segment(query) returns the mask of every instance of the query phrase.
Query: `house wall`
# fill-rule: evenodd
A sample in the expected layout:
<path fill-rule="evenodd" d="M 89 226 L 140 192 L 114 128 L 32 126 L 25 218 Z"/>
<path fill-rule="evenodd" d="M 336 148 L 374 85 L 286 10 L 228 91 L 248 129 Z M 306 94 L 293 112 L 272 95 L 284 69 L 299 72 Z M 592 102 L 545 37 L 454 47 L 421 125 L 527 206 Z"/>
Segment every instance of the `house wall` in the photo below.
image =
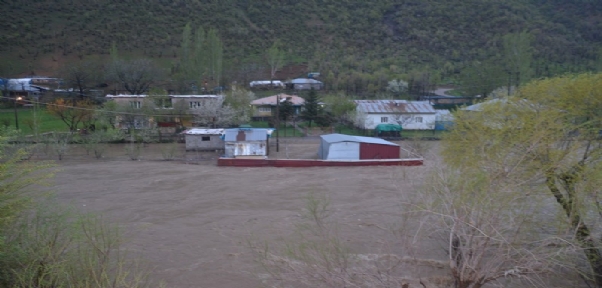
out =
<path fill-rule="evenodd" d="M 322 84 L 318 83 L 295 83 L 297 84 L 293 84 L 294 89 L 297 90 L 309 90 L 313 88 L 315 90 L 319 90 L 322 88 Z"/>
<path fill-rule="evenodd" d="M 323 155 L 324 160 L 360 160 L 360 143 L 356 142 L 338 142 L 336 143 L 330 143 L 326 155 Z"/>
<path fill-rule="evenodd" d="M 220 137 L 220 135 L 185 135 L 185 142 L 186 150 L 219 150 L 224 149 L 224 141 Z M 203 141 L 203 137 L 209 137 L 209 140 Z"/>
<path fill-rule="evenodd" d="M 262 105 L 260 106 L 254 106 L 253 112 L 253 116 L 256 117 L 271 117 L 272 115 L 272 109 L 270 105 Z M 260 111 L 260 108 L 268 108 L 271 110 L 269 111 L 264 111 L 266 112 Z"/>
<path fill-rule="evenodd" d="M 359 160 L 379 159 L 400 159 L 400 147 L 398 146 L 387 145 L 370 143 L 360 143 L 360 150 L 359 148 L 360 153 Z"/>
<path fill-rule="evenodd" d="M 383 123 L 396 124 L 400 124 L 404 130 L 430 130 L 434 129 L 434 125 L 436 120 L 436 114 L 431 114 L 365 114 L 364 117 L 364 129 L 374 129 L 379 124 Z M 387 121 L 382 123 L 381 119 L 382 117 L 386 117 Z M 416 117 L 421 117 L 423 121 L 419 122 Z"/>
<path fill-rule="evenodd" d="M 231 158 L 235 158 L 238 156 L 267 156 L 267 150 L 268 148 L 267 141 L 226 141 L 224 147 L 225 153 L 225 157 Z"/>

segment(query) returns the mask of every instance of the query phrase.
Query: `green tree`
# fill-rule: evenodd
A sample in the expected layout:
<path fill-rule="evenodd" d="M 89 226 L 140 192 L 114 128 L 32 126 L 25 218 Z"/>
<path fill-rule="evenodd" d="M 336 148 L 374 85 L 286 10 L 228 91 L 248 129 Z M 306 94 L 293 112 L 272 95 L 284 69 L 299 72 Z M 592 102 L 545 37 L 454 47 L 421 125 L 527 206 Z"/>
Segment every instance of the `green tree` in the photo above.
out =
<path fill-rule="evenodd" d="M 224 48 L 222 40 L 220 38 L 216 29 L 211 29 L 207 32 L 206 39 L 207 47 L 205 51 L 207 55 L 207 65 L 208 75 L 213 82 L 212 84 L 217 85 L 217 86 L 221 85 L 221 81 L 223 69 L 223 53 Z"/>
<path fill-rule="evenodd" d="M 320 99 L 316 91 L 312 88 L 305 99 L 305 101 L 301 115 L 304 120 L 308 122 L 308 126 L 311 127 L 312 123 L 319 117 L 320 113 Z"/>
<path fill-rule="evenodd" d="M 475 61 L 467 68 L 463 70 L 460 76 L 462 85 L 462 91 L 468 96 L 473 96 L 480 95 L 484 98 L 488 96 L 490 92 L 499 87 L 504 85 L 504 77 L 503 68 L 492 60 L 488 60 L 486 61 Z"/>
<path fill-rule="evenodd" d="M 276 72 L 283 66 L 285 56 L 281 46 L 281 42 L 277 39 L 270 48 L 266 52 L 266 56 L 267 62 L 270 68 L 270 80 L 274 80 Z"/>
<path fill-rule="evenodd" d="M 353 126 L 354 119 L 356 118 L 356 104 L 347 96 L 343 94 L 338 94 L 336 95 L 329 95 L 324 97 L 323 101 L 325 104 L 325 109 L 330 115 L 332 121 L 340 125 Z"/>
<path fill-rule="evenodd" d="M 284 121 L 285 122 L 289 120 L 294 114 L 294 108 L 292 102 L 287 99 L 286 99 L 280 103 L 279 104 L 279 114 L 280 120 Z"/>
<path fill-rule="evenodd" d="M 535 230 L 529 232 L 540 237 L 546 233 L 558 233 L 555 237 L 573 245 L 561 245 L 556 252 L 568 258 L 568 251 L 583 253 L 590 269 L 584 273 L 598 286 L 602 288 L 602 240 L 593 235 L 602 222 L 602 210 L 600 188 L 602 184 L 602 112 L 602 74 L 580 74 L 540 80 L 522 86 L 515 96 L 484 104 L 481 112 L 461 111 L 455 114 L 454 128 L 447 136 L 443 152 L 448 168 L 464 171 L 470 168 L 472 172 L 461 175 L 469 178 L 478 175 L 489 178 L 496 177 L 513 184 L 513 191 L 520 191 L 532 201 L 541 203 L 539 191 L 544 192 L 548 199 L 549 207 L 544 207 L 546 212 L 555 209 L 564 220 L 559 222 L 559 218 L 543 214 L 538 215 L 540 223 L 538 227 L 567 226 L 538 234 Z M 572 267 L 580 267 L 579 257 L 569 258 L 576 262 Z"/>
<path fill-rule="evenodd" d="M 530 80 L 533 75 L 533 68 L 532 64 L 533 60 L 533 46 L 532 48 L 533 37 L 530 33 L 526 31 L 515 33 L 505 34 L 502 39 L 503 45 L 503 60 L 505 63 L 505 69 L 509 76 L 511 82 L 509 86 L 519 86 L 529 80 Z"/>

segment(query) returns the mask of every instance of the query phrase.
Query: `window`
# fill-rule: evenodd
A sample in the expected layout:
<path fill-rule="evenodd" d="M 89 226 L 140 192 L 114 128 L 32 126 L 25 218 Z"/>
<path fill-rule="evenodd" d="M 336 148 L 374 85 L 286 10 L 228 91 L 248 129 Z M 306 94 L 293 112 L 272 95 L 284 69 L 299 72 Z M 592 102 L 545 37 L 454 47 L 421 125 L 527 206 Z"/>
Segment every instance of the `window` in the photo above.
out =
<path fill-rule="evenodd" d="M 141 107 L 141 102 L 139 101 L 130 101 L 130 107 L 136 109 L 140 109 Z"/>
<path fill-rule="evenodd" d="M 172 103 L 171 98 L 165 97 L 156 97 L 153 99 L 156 106 L 156 107 L 161 108 L 171 108 L 173 107 Z"/>
<path fill-rule="evenodd" d="M 205 141 L 210 141 L 210 136 L 202 136 L 202 139 L 200 140 Z"/>
<path fill-rule="evenodd" d="M 422 123 L 423 122 L 423 118 L 421 117 L 415 117 L 415 122 L 418 123 Z"/>
<path fill-rule="evenodd" d="M 259 107 L 258 110 L 260 112 L 271 112 L 271 108 L 269 107 Z"/>
<path fill-rule="evenodd" d="M 388 123 L 388 117 L 381 117 L 381 123 Z"/>
<path fill-rule="evenodd" d="M 190 109 L 196 109 L 200 108 L 201 104 L 201 102 L 195 101 L 189 103 L 190 105 Z"/>

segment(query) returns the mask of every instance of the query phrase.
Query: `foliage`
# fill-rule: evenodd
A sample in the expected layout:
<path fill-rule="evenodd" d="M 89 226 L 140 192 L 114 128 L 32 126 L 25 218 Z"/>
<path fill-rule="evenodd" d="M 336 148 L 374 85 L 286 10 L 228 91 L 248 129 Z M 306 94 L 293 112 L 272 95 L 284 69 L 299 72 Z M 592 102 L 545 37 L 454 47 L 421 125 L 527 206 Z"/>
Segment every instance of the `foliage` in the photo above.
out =
<path fill-rule="evenodd" d="M 312 122 L 316 121 L 316 120 L 320 115 L 320 99 L 316 91 L 312 88 L 309 92 L 306 98 L 303 106 L 303 110 L 301 112 L 301 116 L 304 120 L 308 122 L 309 127 L 311 127 Z"/>
<path fill-rule="evenodd" d="M 31 199 L 21 194 L 30 186 L 41 182 L 51 176 L 51 173 L 38 173 L 39 171 L 51 167 L 47 164 L 30 162 L 28 161 L 22 162 L 23 158 L 28 158 L 29 148 L 16 145 L 13 139 L 18 136 L 17 132 L 9 128 L 4 127 L 0 127 L 0 236 L 4 236 L 4 229 L 12 224 L 23 211 L 29 207 Z M 0 254 L 4 252 L 0 243 Z"/>
<path fill-rule="evenodd" d="M 266 52 L 266 56 L 267 62 L 270 68 L 270 79 L 274 79 L 277 71 L 283 66 L 285 58 L 284 52 L 281 47 L 282 45 L 280 41 L 276 40 L 270 48 Z"/>
<path fill-rule="evenodd" d="M 212 29 L 206 32 L 203 27 L 198 27 L 193 35 L 190 22 L 184 26 L 182 34 L 182 39 L 180 47 L 180 55 L 177 64 L 174 68 L 174 77 L 178 83 L 177 90 L 181 93 L 200 93 L 200 91 L 206 91 L 211 87 L 220 86 L 223 69 L 223 44 L 216 30 Z"/>
<path fill-rule="evenodd" d="M 5 45 L 0 46 L 0 70 L 4 75 L 52 73 L 47 64 L 69 62 L 75 58 L 80 60 L 100 55 L 111 60 L 145 58 L 152 59 L 177 73 L 179 63 L 189 63 L 181 44 L 189 43 L 194 48 L 197 39 L 207 39 L 210 30 L 218 27 L 223 50 L 222 73 L 210 73 L 214 82 L 228 83 L 235 80 L 246 83 L 248 79 L 269 77 L 270 73 L 263 56 L 268 47 L 278 39 L 286 53 L 285 65 L 306 62 L 308 70 L 322 72 L 327 89 L 370 97 L 386 91 L 387 83 L 392 79 L 405 79 L 410 85 L 411 74 L 430 71 L 432 79 L 455 80 L 460 72 L 476 61 L 497 60 L 499 68 L 505 66 L 499 56 L 505 54 L 503 35 L 527 33 L 532 37 L 532 58 L 529 65 L 534 77 L 556 75 L 560 73 L 599 69 L 601 3 L 597 1 L 521 0 L 496 1 L 490 0 L 460 1 L 397 1 L 389 0 L 306 3 L 298 2 L 274 3 L 266 0 L 252 1 L 228 0 L 223 3 L 199 1 L 165 3 L 152 1 L 133 7 L 129 2 L 99 1 L 64 1 L 48 2 L 27 0 L 7 4 L 1 12 L 0 25 L 6 28 L 0 37 Z M 186 74 L 177 79 L 199 81 L 199 75 Z M 203 49 L 204 55 L 215 55 L 219 49 Z M 176 33 L 188 25 L 190 33 Z"/>
<path fill-rule="evenodd" d="M 337 94 L 333 95 L 328 95 L 323 98 L 323 101 L 325 105 L 325 110 L 330 116 L 332 122 L 340 125 L 353 126 L 356 115 L 356 104 L 349 97 L 342 94 Z"/>
<path fill-rule="evenodd" d="M 445 137 L 444 155 L 446 164 L 450 169 L 462 172 L 462 176 L 468 179 L 478 177 L 488 181 L 495 181 L 495 185 L 486 185 L 498 189 L 505 189 L 517 197 L 527 197 L 522 200 L 529 205 L 546 202 L 546 208 L 534 215 L 529 215 L 533 209 L 528 207 L 512 206 L 513 213 L 526 213 L 517 216 L 525 220 L 538 218 L 539 224 L 522 227 L 521 233 L 530 233 L 536 240 L 546 243 L 548 234 L 563 242 L 553 252 L 564 258 L 559 264 L 565 267 L 579 267 L 583 258 L 575 257 L 574 253 L 583 253 L 590 270 L 581 272 L 598 287 L 602 287 L 602 243 L 593 234 L 602 221 L 600 217 L 599 194 L 602 153 L 602 139 L 599 134 L 602 129 L 602 74 L 579 74 L 535 81 L 521 87 L 516 95 L 483 105 L 483 110 L 478 112 L 460 111 L 455 114 L 454 127 Z M 495 200 L 497 193 L 491 193 L 485 198 L 495 203 L 504 203 L 502 199 Z M 556 216 L 543 213 L 551 210 L 557 212 Z M 531 245 L 521 245 L 522 249 L 536 246 Z"/>
<path fill-rule="evenodd" d="M 84 126 L 88 126 L 93 119 L 95 105 L 89 100 L 74 100 L 68 101 L 63 98 L 58 98 L 54 101 L 47 104 L 46 109 L 52 115 L 61 119 L 68 127 L 71 132 L 76 131 L 79 127 L 80 124 L 84 124 Z"/>
<path fill-rule="evenodd" d="M 287 99 L 283 99 L 285 100 L 279 103 L 278 111 L 278 115 L 281 121 L 285 121 L 289 120 L 293 115 L 294 117 L 294 112 L 295 110 L 293 105 L 292 102 Z"/>
<path fill-rule="evenodd" d="M 126 255 L 120 248 L 122 243 L 120 234 L 118 230 L 99 217 L 81 214 L 55 203 L 51 205 L 40 203 L 30 215 L 23 216 L 12 226 L 3 244 L 10 249 L 0 265 L 10 271 L 8 277 L 3 279 L 3 287 L 145 287 L 147 275 L 136 262 L 126 259 Z"/>
<path fill-rule="evenodd" d="M 52 132 L 47 139 L 47 143 L 50 147 L 52 152 L 57 156 L 59 161 L 63 159 L 63 157 L 66 153 L 70 147 L 70 143 L 72 139 L 73 134 Z"/>
<path fill-rule="evenodd" d="M 233 119 L 230 124 L 234 125 L 238 125 L 247 123 L 250 119 L 252 114 L 252 107 L 248 104 L 256 98 L 253 92 L 242 89 L 236 88 L 232 89 L 226 93 L 223 105 L 232 108 L 236 113 Z"/>
<path fill-rule="evenodd" d="M 502 86 L 505 82 L 503 76 L 509 73 L 503 73 L 502 66 L 491 60 L 486 61 L 476 61 L 462 71 L 460 77 L 462 84 L 462 89 L 464 96 L 468 96 L 470 97 L 479 95 L 484 98 L 488 97 L 490 92 L 496 88 Z"/>
<path fill-rule="evenodd" d="M 29 152 L 21 146 L 15 147 L 14 137 L 19 135 L 0 127 L 0 286 L 7 287 L 145 287 L 146 275 L 136 262 L 126 259 L 124 252 L 120 249 L 121 239 L 117 230 L 99 217 L 80 214 L 57 203 L 38 192 L 33 192 L 32 186 L 42 187 L 55 171 L 50 164 L 24 160 Z"/>
<path fill-rule="evenodd" d="M 517 87 L 520 85 L 531 79 L 533 72 L 532 66 L 533 56 L 533 46 L 532 48 L 533 37 L 528 31 L 523 31 L 519 33 L 511 33 L 503 36 L 503 41 L 505 68 L 506 72 L 510 75 L 511 87 L 513 83 Z"/>
<path fill-rule="evenodd" d="M 100 129 L 98 130 L 92 131 L 88 134 L 83 136 L 83 143 L 84 147 L 88 153 L 92 152 L 95 158 L 98 159 L 102 158 L 104 154 L 108 147 L 108 143 L 119 140 L 123 140 L 124 136 L 121 130 L 111 129 Z"/>
<path fill-rule="evenodd" d="M 389 81 L 387 85 L 387 91 L 391 93 L 395 98 L 400 98 L 400 97 L 403 93 L 407 91 L 408 87 L 408 83 L 402 80 L 398 80 L 394 79 L 390 81 Z"/>
<path fill-rule="evenodd" d="M 240 114 L 239 112 L 243 112 L 250 111 L 247 109 L 237 110 L 230 105 L 224 105 L 225 97 L 211 98 L 201 102 L 199 106 L 191 110 L 194 118 L 194 124 L 200 127 L 221 127 L 246 123 L 248 120 L 249 115 Z"/>

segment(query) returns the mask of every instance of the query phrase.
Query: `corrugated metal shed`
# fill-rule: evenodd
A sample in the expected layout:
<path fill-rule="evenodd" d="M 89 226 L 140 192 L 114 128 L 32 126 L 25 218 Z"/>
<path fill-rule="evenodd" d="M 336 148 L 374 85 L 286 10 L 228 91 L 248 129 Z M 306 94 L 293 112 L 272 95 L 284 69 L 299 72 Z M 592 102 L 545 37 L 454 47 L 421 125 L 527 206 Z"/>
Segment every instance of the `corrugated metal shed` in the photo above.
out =
<path fill-rule="evenodd" d="M 322 140 L 329 143 L 346 142 L 361 142 L 386 145 L 397 146 L 399 147 L 399 145 L 385 140 L 380 138 L 369 137 L 340 134 L 334 133 L 336 134 L 329 134 L 321 136 Z"/>
<path fill-rule="evenodd" d="M 378 138 L 337 134 L 321 135 L 322 140 L 318 154 L 320 159 L 327 160 L 356 160 L 379 159 L 396 159 L 400 158 L 400 148 L 397 144 Z"/>
<path fill-rule="evenodd" d="M 249 156 L 255 157 L 260 156 L 267 156 L 269 152 L 268 143 L 268 139 L 274 130 L 275 129 L 255 128 L 234 128 L 224 130 L 223 138 L 225 142 L 225 157 L 231 158 Z"/>
<path fill-rule="evenodd" d="M 365 113 L 399 114 L 435 114 L 436 112 L 432 105 L 427 101 L 418 101 L 396 100 L 354 100 L 359 110 Z"/>

